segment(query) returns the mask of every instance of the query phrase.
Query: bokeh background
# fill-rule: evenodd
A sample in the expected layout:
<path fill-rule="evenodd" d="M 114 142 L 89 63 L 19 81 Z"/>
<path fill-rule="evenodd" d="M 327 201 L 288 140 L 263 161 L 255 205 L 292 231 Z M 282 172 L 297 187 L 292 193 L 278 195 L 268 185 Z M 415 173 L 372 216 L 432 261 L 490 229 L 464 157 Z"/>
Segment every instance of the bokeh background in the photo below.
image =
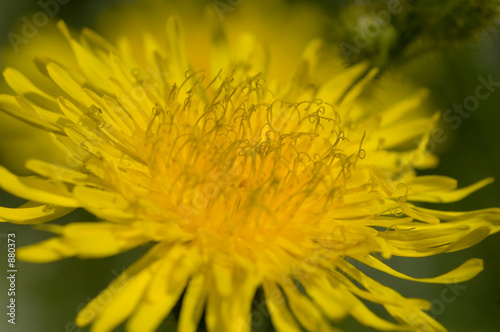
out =
<path fill-rule="evenodd" d="M 8 324 L 5 312 L 8 298 L 6 277 L 7 249 L 5 234 L 15 232 L 18 247 L 49 238 L 48 234 L 26 227 L 0 223 L 0 331 L 33 332 L 72 332 L 89 330 L 76 328 L 72 322 L 77 312 L 88 300 L 96 295 L 119 273 L 148 249 L 140 248 L 116 257 L 93 260 L 68 259 L 63 261 L 40 265 L 17 262 L 16 326 Z M 500 234 L 496 234 L 470 249 L 456 253 L 444 254 L 436 257 L 405 259 L 394 258 L 389 261 L 390 265 L 410 275 L 417 277 L 434 276 L 450 270 L 470 258 L 479 257 L 484 258 L 485 270 L 474 279 L 460 284 L 460 292 L 451 303 L 444 303 L 440 297 L 447 285 L 431 285 L 399 280 L 374 271 L 366 271 L 383 283 L 391 286 L 407 297 L 420 297 L 433 301 L 434 305 L 431 314 L 452 332 L 500 332 Z M 478 109 L 455 130 L 442 120 L 439 125 L 450 138 L 436 147 L 442 161 L 438 168 L 420 173 L 445 175 L 458 179 L 461 187 L 492 175 L 499 181 L 473 194 L 464 201 L 439 207 L 448 210 L 468 210 L 500 206 L 500 87 L 487 100 L 481 101 Z M 390 69 L 415 85 L 430 89 L 430 104 L 437 110 L 445 111 L 474 93 L 479 76 L 486 77 L 492 75 L 494 81 L 500 81 L 500 36 L 495 25 L 474 40 L 447 48 L 431 50 L 413 60 Z M 26 137 L 24 126 L 0 113 L 1 128 L 0 139 L 0 164 L 18 168 L 19 162 L 4 153 L 6 146 L 34 156 L 41 155 L 29 144 L 31 137 Z M 73 1 L 61 6 L 57 15 L 74 28 L 93 27 L 96 18 L 103 9 L 120 2 L 116 0 Z M 5 48 L 10 47 L 7 35 L 20 20 L 41 9 L 38 2 L 25 0 L 12 1 L 0 0 L 0 42 Z M 337 22 L 339 13 L 353 1 L 310 0 L 316 5 L 322 6 L 333 25 Z M 83 211 L 76 211 L 56 222 L 95 220 L 93 216 Z M 19 206 L 23 201 L 0 191 L 0 205 L 11 207 Z M 373 331 L 348 318 L 339 326 L 347 331 Z M 175 318 L 170 316 L 161 327 L 159 331 L 175 331 Z M 325 33 L 333 45 L 343 41 L 338 35 Z M 268 320 L 254 331 L 273 331 Z"/>

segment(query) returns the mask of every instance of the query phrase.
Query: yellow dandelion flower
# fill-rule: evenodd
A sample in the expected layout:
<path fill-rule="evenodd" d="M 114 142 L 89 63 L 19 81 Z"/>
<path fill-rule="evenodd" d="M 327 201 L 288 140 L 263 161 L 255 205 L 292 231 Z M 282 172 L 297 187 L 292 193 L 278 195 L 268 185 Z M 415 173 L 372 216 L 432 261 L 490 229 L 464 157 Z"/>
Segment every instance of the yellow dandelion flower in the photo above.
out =
<path fill-rule="evenodd" d="M 16 209 L 0 208 L 0 220 L 23 224 L 37 224 L 53 220 L 79 207 L 94 213 L 101 221 L 38 226 L 57 235 L 51 239 L 20 249 L 19 258 L 33 262 L 49 262 L 69 257 L 94 258 L 114 255 L 142 245 L 151 244 L 151 249 L 77 314 L 76 323 L 80 326 L 92 325 L 91 331 L 110 331 L 125 321 L 127 331 L 154 331 L 182 297 L 178 331 L 195 331 L 203 315 L 208 331 L 250 331 L 251 304 L 257 289 L 262 288 L 273 325 L 279 331 L 337 331 L 333 324 L 350 315 L 365 325 L 382 330 L 413 331 L 445 331 L 444 327 L 425 313 L 431 306 L 426 300 L 406 298 L 364 274 L 352 264 L 352 259 L 399 278 L 430 283 L 460 282 L 472 278 L 482 270 L 482 261 L 474 258 L 442 276 L 416 279 L 389 268 L 382 260 L 393 256 L 420 257 L 465 249 L 500 229 L 500 210 L 494 209 L 450 213 L 417 206 L 415 202 L 445 203 L 459 200 L 493 180 L 487 179 L 458 190 L 456 180 L 442 176 L 417 176 L 413 168 L 434 167 L 437 158 L 425 151 L 437 116 L 416 116 L 426 93 L 421 90 L 375 112 L 361 98 L 377 73 L 364 63 L 337 73 L 324 82 L 318 79 L 320 41 L 312 41 L 298 61 L 299 66 L 286 82 L 269 75 L 268 57 L 257 41 L 245 33 L 233 39 L 229 49 L 212 42 L 215 59 L 204 68 L 195 67 L 186 55 L 182 22 L 176 17 L 167 18 L 163 39 L 147 33 L 139 45 L 125 35 L 114 45 L 87 28 L 76 38 L 62 21 L 56 24 L 73 54 L 72 60 L 40 57 L 34 60 L 47 85 L 35 84 L 18 69 L 6 68 L 4 77 L 16 95 L 0 95 L 0 109 L 49 132 L 54 144 L 66 154 L 66 165 L 30 159 L 25 166 L 37 176 L 19 177 L 0 167 L 0 188 L 30 201 Z M 394 319 L 390 321 L 376 316 L 362 301 L 381 304 Z M 410 146 L 415 139 L 420 139 L 418 146 Z M 74 61 L 75 67 L 62 65 Z"/>

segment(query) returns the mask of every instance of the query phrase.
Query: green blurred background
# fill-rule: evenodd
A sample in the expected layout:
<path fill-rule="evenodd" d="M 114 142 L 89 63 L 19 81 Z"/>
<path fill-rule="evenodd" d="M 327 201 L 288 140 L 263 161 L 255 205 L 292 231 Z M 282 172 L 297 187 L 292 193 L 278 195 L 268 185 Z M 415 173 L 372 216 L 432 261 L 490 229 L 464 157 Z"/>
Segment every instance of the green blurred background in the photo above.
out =
<path fill-rule="evenodd" d="M 46 233 L 10 224 L 0 224 L 0 260 L 2 265 L 0 288 L 0 331 L 35 332 L 65 332 L 88 331 L 88 329 L 77 329 L 72 322 L 79 308 L 91 298 L 98 294 L 115 276 L 140 256 L 147 248 L 141 248 L 116 257 L 94 260 L 70 259 L 55 263 L 39 265 L 17 262 L 17 314 L 15 327 L 7 323 L 6 311 L 7 299 L 6 265 L 7 259 L 6 233 L 15 232 L 18 247 L 51 237 Z M 421 297 L 434 302 L 431 314 L 452 332 L 500 332 L 500 234 L 496 234 L 470 249 L 461 252 L 441 255 L 436 257 L 407 259 L 393 258 L 388 264 L 414 277 L 434 276 L 448 271 L 470 258 L 479 257 L 484 259 L 485 270 L 473 280 L 460 284 L 460 294 L 450 303 L 444 303 L 441 299 L 441 294 L 446 285 L 429 285 L 399 280 L 375 271 L 367 271 L 384 284 L 389 285 L 407 297 Z M 430 102 L 438 110 L 444 111 L 473 94 L 479 82 L 477 76 L 492 76 L 494 81 L 500 81 L 500 37 L 494 26 L 472 41 L 444 48 L 439 54 L 423 54 L 416 59 L 391 68 L 416 85 L 429 88 L 431 92 Z M 481 102 L 478 109 L 455 130 L 442 121 L 439 126 L 445 130 L 450 139 L 436 147 L 441 159 L 440 165 L 435 169 L 420 173 L 445 175 L 458 179 L 461 187 L 490 176 L 500 180 L 500 88 L 486 100 Z M 120 1 L 78 1 L 74 0 L 61 7 L 58 16 L 77 29 L 86 26 L 92 27 L 96 17 L 105 7 Z M 41 10 L 36 1 L 11 1 L 1 0 L 0 5 L 0 43 L 9 48 L 7 35 L 13 25 L 26 15 Z M 475 193 L 461 202 L 438 207 L 447 210 L 468 210 L 500 206 L 500 181 Z M 323 7 L 334 25 L 339 19 L 339 12 L 353 1 L 337 1 L 318 0 L 313 2 Z M 83 211 L 76 211 L 56 223 L 94 220 L 93 216 Z M 339 325 L 346 331 L 372 331 L 349 318 Z M 20 205 L 23 201 L 0 191 L 0 205 L 12 207 Z M 161 326 L 160 331 L 175 331 L 175 319 L 171 317 Z M 255 331 L 273 331 L 268 321 Z M 342 41 L 337 33 L 327 34 L 331 42 Z M 10 144 L 4 132 L 2 136 L 2 144 Z M 7 164 L 3 153 L 0 157 L 0 164 Z M 439 48 L 438 42 L 432 47 Z M 21 135 L 14 132 L 8 135 Z M 0 121 L 7 121 L 3 116 Z"/>

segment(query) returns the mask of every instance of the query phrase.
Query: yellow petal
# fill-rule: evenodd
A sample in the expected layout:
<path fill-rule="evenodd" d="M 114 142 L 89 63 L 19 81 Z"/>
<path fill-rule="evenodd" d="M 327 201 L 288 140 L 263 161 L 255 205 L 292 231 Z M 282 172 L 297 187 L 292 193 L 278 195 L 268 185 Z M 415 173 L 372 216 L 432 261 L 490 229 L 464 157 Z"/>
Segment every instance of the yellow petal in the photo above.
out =
<path fill-rule="evenodd" d="M 106 216 L 111 219 L 116 218 L 123 220 L 131 220 L 137 217 L 129 207 L 129 203 L 123 196 L 118 193 L 101 189 L 78 185 L 73 189 L 74 196 L 80 203 L 84 207 L 88 210 L 93 212 L 102 217 Z"/>
<path fill-rule="evenodd" d="M 205 311 L 205 323 L 207 331 L 210 332 L 225 331 L 229 330 L 227 326 L 228 324 L 225 318 L 228 313 L 228 304 L 213 287 L 215 286 L 209 286 L 209 293 L 207 297 L 207 303 Z"/>
<path fill-rule="evenodd" d="M 0 222 L 5 221 L 17 224 L 36 224 L 56 219 L 65 215 L 74 210 L 72 208 L 60 207 L 57 206 L 32 202 L 28 202 L 17 208 L 10 208 L 0 207 Z"/>
<path fill-rule="evenodd" d="M 158 326 L 171 310 L 174 306 L 184 290 L 191 275 L 194 269 L 198 268 L 197 262 L 198 257 L 196 251 L 190 251 L 186 249 L 184 245 L 176 244 L 169 248 L 164 252 L 159 261 L 159 266 L 148 286 L 145 295 L 126 325 L 126 330 L 129 332 L 141 331 L 139 332 L 150 332 L 155 331 Z"/>
<path fill-rule="evenodd" d="M 229 266 L 220 264 L 215 260 L 213 264 L 213 268 L 214 282 L 217 290 L 221 296 L 230 296 L 233 290 L 232 281 L 233 276 L 231 267 Z"/>
<path fill-rule="evenodd" d="M 418 194 L 423 192 L 442 191 L 448 191 L 456 189 L 457 185 L 457 181 L 452 178 L 444 176 L 419 176 L 405 183 L 408 188 L 408 194 Z"/>
<path fill-rule="evenodd" d="M 339 103 L 341 98 L 351 86 L 352 82 L 355 82 L 362 74 L 366 72 L 370 65 L 367 62 L 363 63 L 357 64 L 333 76 L 329 81 L 322 85 L 316 97 L 335 104 Z"/>
<path fill-rule="evenodd" d="M 82 44 L 89 48 L 92 48 L 92 51 L 97 52 L 103 57 L 107 58 L 111 51 L 115 51 L 114 46 L 96 32 L 88 28 L 84 27 L 81 33 L 82 40 Z"/>
<path fill-rule="evenodd" d="M 24 97 L 16 97 L 16 100 L 23 110 L 24 110 L 28 113 L 32 114 L 36 114 L 39 118 L 43 120 L 57 128 L 59 133 L 62 127 L 67 124 L 70 123 L 64 115 L 54 111 L 48 110 L 50 109 L 45 109 L 31 102 L 24 99 Z M 52 109 L 57 109 L 57 105 L 55 103 L 54 106 L 48 106 Z"/>
<path fill-rule="evenodd" d="M 113 293 L 111 290 L 121 289 L 128 284 L 129 280 L 133 280 L 138 276 L 143 274 L 152 276 L 157 271 L 159 264 L 158 258 L 165 253 L 166 248 L 163 244 L 158 244 L 150 250 L 136 262 L 128 268 L 115 279 L 111 283 L 106 289 L 108 289 Z M 84 327 L 96 319 L 105 308 L 104 303 L 106 303 L 108 293 L 101 292 L 98 296 L 89 302 L 78 314 L 76 318 L 76 324 L 80 327 Z M 145 275 L 143 278 L 147 278 Z"/>
<path fill-rule="evenodd" d="M 21 260 L 36 263 L 44 263 L 51 262 L 65 258 L 74 256 L 76 253 L 72 245 L 67 243 L 61 238 L 53 238 L 42 242 L 18 249 L 17 253 L 17 257 Z"/>
<path fill-rule="evenodd" d="M 69 100 L 61 96 L 60 95 L 57 99 L 58 105 L 61 111 L 65 114 L 67 118 L 73 122 L 75 124 L 79 124 L 82 119 L 83 115 L 82 111 L 78 108 Z"/>
<path fill-rule="evenodd" d="M 416 220 L 417 220 L 432 224 L 436 224 L 440 222 L 440 220 L 436 217 L 435 216 L 423 213 L 416 209 L 410 204 L 407 204 L 404 208 L 404 213 L 409 216 Z"/>
<path fill-rule="evenodd" d="M 322 311 L 325 316 L 334 321 L 339 321 L 347 315 L 349 304 L 328 282 L 324 276 L 318 275 L 309 281 L 309 280 L 302 283 L 307 293 L 316 304 Z"/>
<path fill-rule="evenodd" d="M 251 328 L 251 314 L 252 300 L 254 299 L 255 293 L 261 282 L 261 275 L 256 271 L 237 268 L 234 273 L 234 293 L 224 299 L 229 310 L 228 315 L 234 319 L 227 321 L 228 330 L 233 331 L 250 332 Z M 259 311 L 264 309 L 259 307 Z"/>
<path fill-rule="evenodd" d="M 0 166 L 0 188 L 14 195 L 37 202 L 57 205 L 65 207 L 79 207 L 80 205 L 72 196 L 68 191 L 64 185 L 51 182 L 34 177 L 20 177 L 16 176 L 3 167 Z"/>
<path fill-rule="evenodd" d="M 62 133 L 62 131 L 56 126 L 48 122 L 43 119 L 36 113 L 34 109 L 30 108 L 26 108 L 20 105 L 19 101 L 19 97 L 10 96 L 6 95 L 0 95 L 0 110 L 24 122 L 42 130 L 55 132 Z"/>
<path fill-rule="evenodd" d="M 130 69 L 128 68 L 120 54 L 115 52 L 110 52 L 110 61 L 111 67 L 113 71 L 113 77 L 116 83 L 117 81 L 123 90 L 127 91 L 132 91 L 134 79 Z"/>
<path fill-rule="evenodd" d="M 121 285 L 114 284 L 113 287 L 106 288 L 96 299 L 105 304 L 104 308 L 98 313 L 97 317 L 91 327 L 90 332 L 110 332 L 128 317 L 136 307 L 143 295 L 144 291 L 152 277 L 152 273 L 148 268 L 130 280 L 127 280 L 127 275 L 125 274 L 118 276 L 117 280 L 123 280 Z M 88 314 L 93 307 L 89 306 L 82 309 L 79 314 Z M 99 304 L 99 301 L 95 301 L 97 305 Z"/>
<path fill-rule="evenodd" d="M 416 257 L 421 257 L 428 256 L 439 253 L 452 252 L 469 247 L 477 243 L 489 235 L 500 231 L 500 218 L 495 216 L 489 220 L 481 218 L 474 218 L 453 222 L 449 222 L 432 225 L 415 223 L 405 224 L 400 224 L 387 231 L 379 232 L 378 236 L 386 241 L 392 248 L 392 253 L 397 256 Z"/>
<path fill-rule="evenodd" d="M 456 190 L 450 191 L 439 191 L 424 193 L 419 193 L 408 195 L 408 200 L 413 201 L 417 201 L 435 203 L 448 203 L 457 201 L 462 199 L 474 192 L 489 184 L 494 182 L 494 178 L 488 178 L 478 182 L 467 187 Z"/>
<path fill-rule="evenodd" d="M 414 207 L 412 208 L 423 213 L 431 215 L 443 220 L 459 220 L 466 219 L 479 218 L 487 220 L 494 219 L 500 219 L 500 208 L 491 208 L 478 210 L 468 211 L 442 211 L 430 209 L 419 207 Z"/>
<path fill-rule="evenodd" d="M 305 329 L 309 331 L 333 331 L 335 330 L 330 322 L 327 321 L 318 306 L 307 296 L 299 291 L 294 281 L 288 280 L 280 283 L 280 284 L 286 296 L 288 305 L 296 318 Z"/>
<path fill-rule="evenodd" d="M 126 225 L 122 225 L 102 222 L 88 222 L 86 223 L 73 223 L 65 226 L 51 225 L 40 225 L 38 228 L 60 234 L 59 237 L 47 240 L 22 248 L 23 252 L 22 254 L 25 260 L 37 262 L 46 262 L 53 261 L 73 256 L 77 256 L 81 258 L 91 258 L 104 257 L 117 254 L 135 247 L 149 241 L 143 237 L 140 231 Z M 38 257 L 35 250 L 39 250 L 43 254 Z"/>
<path fill-rule="evenodd" d="M 64 226 L 62 235 L 67 242 L 74 248 L 76 255 L 82 258 L 90 258 L 103 257 L 117 254 L 135 247 L 148 241 L 144 238 L 139 230 L 128 225 L 124 225 L 101 222 L 90 222 L 86 223 L 72 223 Z"/>
<path fill-rule="evenodd" d="M 42 106 L 46 105 L 48 109 L 52 109 L 55 105 L 53 101 L 53 97 L 41 90 L 36 86 L 25 76 L 19 71 L 13 68 L 8 67 L 4 70 L 3 75 L 6 81 L 9 85 L 18 95 L 23 96 L 34 101 L 34 102 L 38 101 Z"/>
<path fill-rule="evenodd" d="M 181 24 L 179 18 L 170 16 L 167 21 L 166 27 L 167 43 L 167 51 L 169 55 L 169 61 L 171 66 L 171 70 L 174 81 L 180 84 L 185 80 L 185 74 L 189 69 L 188 62 L 185 55 L 185 51 L 184 38 Z"/>
<path fill-rule="evenodd" d="M 344 109 L 348 110 L 352 105 L 352 104 L 362 93 L 365 89 L 368 84 L 372 81 L 379 71 L 378 68 L 371 68 L 365 75 L 361 77 L 359 81 L 355 82 L 351 88 L 347 90 L 345 96 L 342 97 L 339 107 L 340 110 Z M 341 114 L 341 118 L 345 118 L 342 116 Z"/>
<path fill-rule="evenodd" d="M 382 120 L 380 125 L 383 126 L 390 124 L 398 120 L 410 111 L 415 109 L 421 105 L 426 100 L 429 93 L 427 89 L 421 89 L 417 91 L 411 96 L 397 103 L 383 112 Z"/>
<path fill-rule="evenodd" d="M 72 38 L 67 27 L 63 21 L 58 21 L 57 26 L 70 44 L 80 68 L 90 83 L 104 91 L 111 93 L 109 89 L 109 77 L 111 76 L 111 72 L 101 59 L 97 57 L 89 50 L 84 47 Z"/>
<path fill-rule="evenodd" d="M 301 328 L 288 308 L 286 304 L 286 300 L 285 296 L 282 292 L 276 285 L 273 281 L 265 280 L 263 284 L 266 300 L 266 305 L 271 315 L 271 319 L 274 326 L 278 332 L 301 332 L 303 328 Z"/>
<path fill-rule="evenodd" d="M 344 287 L 340 286 L 337 289 L 341 295 L 349 305 L 347 308 L 350 314 L 351 315 L 362 324 L 366 326 L 372 327 L 379 330 L 388 331 L 407 331 L 409 327 L 395 324 L 381 318 L 376 315 L 369 309 L 357 297 L 352 294 L 350 290 Z M 332 285 L 338 284 L 338 281 L 332 281 Z"/>
<path fill-rule="evenodd" d="M 382 304 L 386 309 L 397 321 L 407 325 L 409 330 L 436 331 L 447 331 L 440 324 L 422 311 L 431 309 L 430 302 L 419 299 L 408 299 L 403 297 L 398 293 L 389 287 L 384 286 L 372 279 L 368 277 L 351 264 L 344 262 L 341 265 L 341 270 L 360 285 L 367 289 L 371 297 L 363 296 L 368 292 L 359 293 L 359 286 L 352 283 L 348 279 L 344 280 L 350 284 L 349 289 L 358 295 L 373 302 Z"/>
<path fill-rule="evenodd" d="M 432 120 L 426 118 L 424 119 L 419 119 L 411 120 L 400 123 L 395 124 L 389 127 L 385 127 L 378 130 L 375 135 L 372 136 L 372 139 L 384 141 L 384 148 L 390 149 L 395 148 L 409 142 L 427 132 L 432 124 Z"/>
<path fill-rule="evenodd" d="M 48 73 L 50 77 L 54 82 L 58 86 L 66 93 L 68 98 L 77 102 L 79 107 L 86 108 L 84 99 L 81 96 L 82 85 L 78 82 L 65 70 L 56 63 L 50 62 L 46 67 Z"/>
<path fill-rule="evenodd" d="M 483 261 L 480 259 L 470 259 L 455 269 L 440 276 L 429 278 L 412 278 L 391 268 L 372 256 L 369 256 L 365 259 L 361 261 L 369 266 L 397 277 L 403 279 L 427 283 L 456 283 L 468 280 L 473 278 L 483 270 Z"/>
<path fill-rule="evenodd" d="M 28 160 L 26 163 L 26 168 L 38 174 L 48 178 L 63 182 L 83 185 L 87 185 L 95 187 L 103 187 L 102 180 L 90 175 L 73 170 L 64 166 L 53 163 L 48 163 L 43 161 L 37 160 Z"/>
<path fill-rule="evenodd" d="M 177 330 L 180 332 L 196 332 L 204 309 L 206 296 L 207 294 L 204 274 L 202 272 L 191 279 L 187 288 L 182 304 Z"/>

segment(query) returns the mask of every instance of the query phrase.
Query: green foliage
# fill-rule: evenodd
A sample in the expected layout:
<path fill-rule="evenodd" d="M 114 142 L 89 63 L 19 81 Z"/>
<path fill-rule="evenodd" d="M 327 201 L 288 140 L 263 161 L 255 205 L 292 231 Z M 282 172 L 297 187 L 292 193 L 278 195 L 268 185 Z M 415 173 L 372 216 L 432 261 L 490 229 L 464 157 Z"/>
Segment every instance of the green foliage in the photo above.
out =
<path fill-rule="evenodd" d="M 340 43 L 340 48 L 349 63 L 356 63 L 367 59 L 372 61 L 374 66 L 382 67 L 399 64 L 420 55 L 430 52 L 443 52 L 451 48 L 474 41 L 485 31 L 495 27 L 495 21 L 499 16 L 500 0 L 451 0 L 444 2 L 439 2 L 432 0 L 376 0 L 374 1 L 352 1 L 344 7 L 340 14 L 332 14 L 330 37 L 332 42 Z"/>

